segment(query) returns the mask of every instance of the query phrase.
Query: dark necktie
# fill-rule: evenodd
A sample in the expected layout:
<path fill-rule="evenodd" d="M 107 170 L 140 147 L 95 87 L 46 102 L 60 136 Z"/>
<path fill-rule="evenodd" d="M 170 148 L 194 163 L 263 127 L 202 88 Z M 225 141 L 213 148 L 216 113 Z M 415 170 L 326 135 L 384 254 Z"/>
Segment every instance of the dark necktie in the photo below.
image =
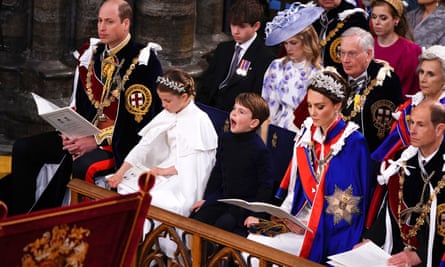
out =
<path fill-rule="evenodd" d="M 238 64 L 241 48 L 239 45 L 235 45 L 235 50 L 228 73 L 226 77 L 220 84 L 218 88 L 221 89 L 226 86 L 228 82 L 235 72 L 236 68 Z"/>
<path fill-rule="evenodd" d="M 349 82 L 350 87 L 352 88 L 352 92 L 356 93 L 354 94 L 359 94 L 361 90 L 366 84 L 366 77 L 360 77 L 362 78 L 352 79 Z"/>

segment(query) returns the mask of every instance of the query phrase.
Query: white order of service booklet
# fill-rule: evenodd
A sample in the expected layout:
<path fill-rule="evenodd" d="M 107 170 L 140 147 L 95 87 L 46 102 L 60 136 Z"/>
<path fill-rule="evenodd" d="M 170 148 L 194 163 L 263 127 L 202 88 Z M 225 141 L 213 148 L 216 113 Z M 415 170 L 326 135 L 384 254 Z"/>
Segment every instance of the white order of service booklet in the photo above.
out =
<path fill-rule="evenodd" d="M 248 202 L 244 200 L 240 199 L 219 199 L 218 201 L 229 204 L 235 205 L 248 210 L 255 212 L 262 212 L 267 213 L 281 219 L 288 219 L 301 227 L 306 230 L 312 232 L 312 230 L 308 228 L 308 226 L 300 220 L 294 216 L 282 209 L 278 206 L 263 202 Z"/>
<path fill-rule="evenodd" d="M 392 256 L 372 242 L 370 241 L 357 248 L 341 253 L 329 256 L 328 257 L 329 261 L 327 263 L 335 267 L 355 267 L 359 265 L 358 263 L 364 263 L 368 267 L 389 267 L 392 265 L 387 265 L 387 260 Z"/>
<path fill-rule="evenodd" d="M 65 107 L 61 108 L 44 98 L 34 93 L 31 93 L 37 106 L 37 110 L 40 117 L 41 117 L 56 129 L 64 135 L 69 138 L 91 136 L 100 133 L 101 131 L 87 120 L 75 111 L 70 107 Z"/>

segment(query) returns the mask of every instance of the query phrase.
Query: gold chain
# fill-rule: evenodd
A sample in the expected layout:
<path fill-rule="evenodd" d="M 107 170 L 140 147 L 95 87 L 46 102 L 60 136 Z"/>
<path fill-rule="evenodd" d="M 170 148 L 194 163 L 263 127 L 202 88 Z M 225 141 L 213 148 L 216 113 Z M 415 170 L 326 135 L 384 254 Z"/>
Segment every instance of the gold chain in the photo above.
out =
<path fill-rule="evenodd" d="M 375 86 L 377 82 L 377 77 L 370 82 L 370 83 L 368 87 L 364 90 L 362 95 L 358 94 L 356 95 L 360 96 L 360 102 L 359 100 L 357 104 L 355 100 L 353 109 L 350 114 L 351 115 L 346 116 L 342 114 L 341 115 L 344 121 L 349 121 L 355 117 L 363 107 L 367 97 L 372 90 Z"/>
<path fill-rule="evenodd" d="M 440 193 L 440 192 L 445 186 L 445 174 L 434 189 L 434 192 L 430 196 L 426 204 L 422 206 L 422 211 L 416 221 L 415 225 L 410 229 L 409 228 L 408 234 L 404 234 L 402 227 L 401 213 L 401 209 L 403 197 L 403 189 L 404 185 L 405 175 L 403 168 L 402 167 L 399 180 L 398 205 L 398 220 L 397 220 L 400 231 L 400 235 L 404 242 L 407 246 L 407 248 L 410 248 L 411 238 L 416 236 L 417 232 L 424 223 L 426 215 L 430 212 L 431 206 L 435 196 Z"/>
<path fill-rule="evenodd" d="M 345 23 L 343 22 L 338 22 L 335 28 L 329 32 L 328 36 L 324 39 L 320 41 L 320 43 L 321 47 L 322 47 L 326 46 L 329 41 L 334 37 L 341 28 L 343 28 L 343 27 Z M 343 20 L 346 21 L 347 19 Z"/>
<path fill-rule="evenodd" d="M 113 90 L 108 98 L 104 98 L 99 101 L 95 99 L 92 88 L 91 77 L 93 74 L 94 65 L 94 61 L 92 60 L 89 65 L 86 80 L 86 91 L 87 95 L 93 106 L 97 109 L 102 109 L 111 105 L 111 103 L 115 101 L 119 98 L 121 90 L 124 88 L 125 84 L 129 79 L 129 77 L 134 69 L 136 64 L 138 61 L 138 57 L 135 57 L 132 62 L 132 63 L 126 71 L 125 76 L 124 74 L 123 80 L 119 86 Z M 103 91 L 109 90 L 109 88 L 105 88 L 108 86 L 108 82 L 106 82 L 103 87 Z"/>

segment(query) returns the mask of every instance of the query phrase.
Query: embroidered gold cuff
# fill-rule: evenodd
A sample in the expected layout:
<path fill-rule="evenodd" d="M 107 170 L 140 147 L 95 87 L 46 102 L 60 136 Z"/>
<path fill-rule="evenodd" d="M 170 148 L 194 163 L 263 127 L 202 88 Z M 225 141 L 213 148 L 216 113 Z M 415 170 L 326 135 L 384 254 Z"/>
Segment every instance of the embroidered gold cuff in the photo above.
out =
<path fill-rule="evenodd" d="M 112 137 L 114 129 L 114 126 L 110 126 L 101 130 L 101 133 L 95 135 L 95 139 L 97 144 L 100 145 L 104 145 L 104 142 L 106 142 L 105 144 L 111 145 Z"/>

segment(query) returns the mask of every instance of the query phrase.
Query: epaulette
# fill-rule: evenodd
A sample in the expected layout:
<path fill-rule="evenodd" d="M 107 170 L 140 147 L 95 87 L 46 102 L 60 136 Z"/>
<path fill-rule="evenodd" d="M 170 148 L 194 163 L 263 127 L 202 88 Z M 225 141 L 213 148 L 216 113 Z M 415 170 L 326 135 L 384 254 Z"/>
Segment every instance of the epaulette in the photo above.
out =
<path fill-rule="evenodd" d="M 162 50 L 162 48 L 159 44 L 151 42 L 149 42 L 145 48 L 141 49 L 138 59 L 138 64 L 141 65 L 148 65 L 148 63 L 150 56 L 151 51 L 153 50 L 156 55 L 157 53 L 157 52 Z"/>
<path fill-rule="evenodd" d="M 86 50 L 82 52 L 84 53 L 79 53 L 78 51 L 74 51 L 73 54 L 74 57 L 78 60 L 79 64 L 79 66 L 83 66 L 88 68 L 88 66 L 90 63 L 95 50 L 96 49 L 98 44 L 100 41 L 100 39 L 96 38 L 90 38 L 90 41 L 88 49 L 84 49 Z"/>
<path fill-rule="evenodd" d="M 356 8 L 352 9 L 349 9 L 345 10 L 337 15 L 340 21 L 342 21 L 344 20 L 353 14 L 358 13 L 363 13 L 363 14 L 367 20 L 368 16 L 368 13 L 364 10 L 361 8 Z"/>
<path fill-rule="evenodd" d="M 393 69 L 387 61 L 378 59 L 375 59 L 375 62 L 383 66 L 379 69 L 379 70 L 376 77 L 376 86 L 382 86 L 384 81 L 386 77 L 391 77 L 391 73 L 393 72 Z"/>

